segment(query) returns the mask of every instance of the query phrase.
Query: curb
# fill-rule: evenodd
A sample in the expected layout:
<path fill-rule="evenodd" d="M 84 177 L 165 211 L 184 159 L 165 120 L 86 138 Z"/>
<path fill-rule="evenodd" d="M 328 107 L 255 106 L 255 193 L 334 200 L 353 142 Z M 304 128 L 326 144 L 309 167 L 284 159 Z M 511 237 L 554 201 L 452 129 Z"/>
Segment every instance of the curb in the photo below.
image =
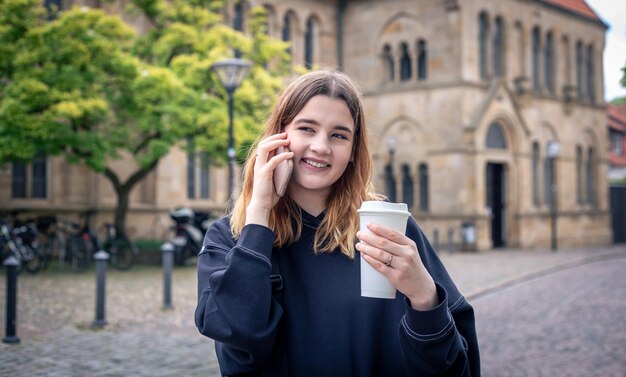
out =
<path fill-rule="evenodd" d="M 583 257 L 577 260 L 567 262 L 535 271 L 520 275 L 511 279 L 499 282 L 487 287 L 468 294 L 465 296 L 467 301 L 474 300 L 478 300 L 484 297 L 522 283 L 528 281 L 536 279 L 550 274 L 588 264 L 622 258 L 626 258 L 626 254 L 622 253 L 607 253 L 588 257 Z"/>

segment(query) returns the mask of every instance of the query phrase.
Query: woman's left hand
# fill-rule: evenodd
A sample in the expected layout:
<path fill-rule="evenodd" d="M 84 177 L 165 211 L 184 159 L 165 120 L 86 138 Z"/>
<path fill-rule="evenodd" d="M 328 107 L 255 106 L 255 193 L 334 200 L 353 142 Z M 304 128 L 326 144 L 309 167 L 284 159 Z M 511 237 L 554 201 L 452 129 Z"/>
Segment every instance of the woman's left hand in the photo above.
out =
<path fill-rule="evenodd" d="M 410 301 L 413 309 L 422 311 L 434 308 L 438 303 L 438 298 L 434 281 L 422 262 L 415 242 L 399 232 L 379 224 L 367 224 L 367 231 L 360 230 L 357 235 L 360 241 L 356 245 L 357 250 L 361 253 L 363 259 L 375 269 L 385 275 L 395 288 L 406 296 Z"/>

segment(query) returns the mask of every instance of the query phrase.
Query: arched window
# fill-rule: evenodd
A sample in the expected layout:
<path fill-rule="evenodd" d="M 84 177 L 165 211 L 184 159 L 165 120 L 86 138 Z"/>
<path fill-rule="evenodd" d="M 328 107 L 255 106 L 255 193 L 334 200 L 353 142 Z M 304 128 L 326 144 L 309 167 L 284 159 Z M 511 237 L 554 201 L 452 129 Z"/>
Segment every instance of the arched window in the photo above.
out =
<path fill-rule="evenodd" d="M 391 48 L 389 45 L 385 45 L 383 49 L 383 61 L 386 73 L 387 80 L 390 82 L 394 82 L 395 74 L 394 61 L 392 53 Z"/>
<path fill-rule="evenodd" d="M 412 209 L 414 204 L 414 191 L 413 182 L 410 171 L 410 167 L 404 163 L 402 166 L 402 186 L 403 200 L 407 205 L 409 209 Z"/>
<path fill-rule="evenodd" d="M 532 146 L 532 195 L 533 205 L 538 206 L 540 205 L 540 192 L 539 179 L 540 157 L 540 148 L 538 143 L 534 142 Z"/>
<path fill-rule="evenodd" d="M 419 176 L 419 203 L 420 211 L 427 212 L 429 209 L 429 171 L 428 167 L 425 163 L 421 163 L 418 168 Z"/>
<path fill-rule="evenodd" d="M 418 80 L 425 80 L 427 77 L 427 41 L 420 39 L 417 44 L 417 51 L 418 55 L 417 60 L 417 66 Z"/>
<path fill-rule="evenodd" d="M 313 18 L 309 17 L 306 22 L 305 43 L 305 47 L 304 64 L 306 68 L 311 69 L 313 64 L 313 54 L 314 44 L 315 28 L 315 24 Z"/>
<path fill-rule="evenodd" d="M 577 94 L 579 99 L 582 99 L 583 95 L 583 46 L 581 41 L 576 42 L 576 76 Z"/>
<path fill-rule="evenodd" d="M 397 201 L 396 194 L 396 185 L 395 178 L 393 173 L 393 169 L 392 165 L 388 164 L 385 167 L 385 175 L 386 189 L 389 201 L 391 202 L 395 202 Z"/>
<path fill-rule="evenodd" d="M 532 67 L 533 85 L 533 89 L 538 92 L 541 88 L 540 73 L 540 62 L 541 46 L 541 42 L 540 31 L 538 27 L 534 27 L 532 33 Z"/>
<path fill-rule="evenodd" d="M 282 39 L 283 41 L 288 42 L 292 42 L 292 17 L 291 13 L 286 13 L 283 20 Z M 292 52 L 292 46 L 290 46 L 287 50 L 290 55 Z"/>
<path fill-rule="evenodd" d="M 487 49 L 489 30 L 489 23 L 488 16 L 486 12 L 481 12 L 479 16 L 479 53 L 480 75 L 481 79 L 487 79 L 489 75 L 488 69 L 487 56 Z"/>
<path fill-rule="evenodd" d="M 576 147 L 576 196 L 578 205 L 583 203 L 583 184 L 582 180 L 583 172 L 583 153 L 582 148 L 580 145 Z"/>
<path fill-rule="evenodd" d="M 595 91 L 594 68 L 594 59 L 593 46 L 589 45 L 587 49 L 586 64 L 586 72 L 587 94 L 588 98 L 592 103 L 595 102 Z"/>
<path fill-rule="evenodd" d="M 503 73 L 503 21 L 501 17 L 496 17 L 494 25 L 493 48 L 493 68 L 494 76 L 501 76 Z"/>
<path fill-rule="evenodd" d="M 554 82 L 553 77 L 554 61 L 553 57 L 554 51 L 553 33 L 551 31 L 547 33 L 546 38 L 544 49 L 544 80 L 545 86 L 550 93 L 554 93 Z"/>
<path fill-rule="evenodd" d="M 596 205 L 596 200 L 594 187 L 595 177 L 594 151 L 591 146 L 588 150 L 588 157 L 586 165 L 586 180 L 587 202 L 590 205 Z"/>
<path fill-rule="evenodd" d="M 488 130 L 486 144 L 487 148 L 498 149 L 506 149 L 507 147 L 505 137 L 500 124 L 496 122 L 491 124 Z"/>
<path fill-rule="evenodd" d="M 401 68 L 400 77 L 401 81 L 405 81 L 410 80 L 411 76 L 411 59 L 408 46 L 406 43 L 401 43 Z"/>

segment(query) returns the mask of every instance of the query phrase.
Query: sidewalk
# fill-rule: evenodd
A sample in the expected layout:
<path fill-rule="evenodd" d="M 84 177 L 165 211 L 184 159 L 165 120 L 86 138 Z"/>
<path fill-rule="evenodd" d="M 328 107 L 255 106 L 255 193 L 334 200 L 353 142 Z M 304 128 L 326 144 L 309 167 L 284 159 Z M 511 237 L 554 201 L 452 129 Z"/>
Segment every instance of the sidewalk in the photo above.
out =
<path fill-rule="evenodd" d="M 626 244 L 603 247 L 581 249 L 561 249 L 554 252 L 547 250 L 506 250 L 477 253 L 447 253 L 443 252 L 439 254 L 449 273 L 461 291 L 468 300 L 487 294 L 491 291 L 525 280 L 561 269 L 597 260 L 626 257 Z"/>
<path fill-rule="evenodd" d="M 211 341 L 198 334 L 193 323 L 193 313 L 196 301 L 196 266 L 177 268 L 173 276 L 173 310 L 162 310 L 162 273 L 160 268 L 145 266 L 126 272 L 110 270 L 107 276 L 107 326 L 101 330 L 92 330 L 90 325 L 95 315 L 95 275 L 93 270 L 80 275 L 62 271 L 53 271 L 36 275 L 20 274 L 18 285 L 18 336 L 22 341 L 16 345 L 0 344 L 0 376 L 220 376 Z M 612 258 L 626 258 L 626 245 L 591 249 L 558 250 L 558 252 L 505 250 L 480 253 L 441 253 L 440 257 L 463 294 L 471 300 L 499 288 L 552 271 L 591 261 Z M 0 321 L 4 337 L 6 277 L 3 272 L 0 276 Z"/>

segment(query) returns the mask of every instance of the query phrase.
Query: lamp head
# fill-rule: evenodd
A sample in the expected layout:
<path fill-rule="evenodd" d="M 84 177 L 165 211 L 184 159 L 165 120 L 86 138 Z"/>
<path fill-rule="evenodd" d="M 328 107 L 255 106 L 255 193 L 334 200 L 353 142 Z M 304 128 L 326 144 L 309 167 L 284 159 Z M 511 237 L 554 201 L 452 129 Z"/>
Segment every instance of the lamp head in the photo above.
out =
<path fill-rule="evenodd" d="M 216 72 L 222 84 L 227 91 L 234 92 L 241 84 L 244 78 L 250 70 L 251 63 L 241 59 L 227 59 L 225 60 L 219 61 L 213 64 L 211 68 Z"/>

